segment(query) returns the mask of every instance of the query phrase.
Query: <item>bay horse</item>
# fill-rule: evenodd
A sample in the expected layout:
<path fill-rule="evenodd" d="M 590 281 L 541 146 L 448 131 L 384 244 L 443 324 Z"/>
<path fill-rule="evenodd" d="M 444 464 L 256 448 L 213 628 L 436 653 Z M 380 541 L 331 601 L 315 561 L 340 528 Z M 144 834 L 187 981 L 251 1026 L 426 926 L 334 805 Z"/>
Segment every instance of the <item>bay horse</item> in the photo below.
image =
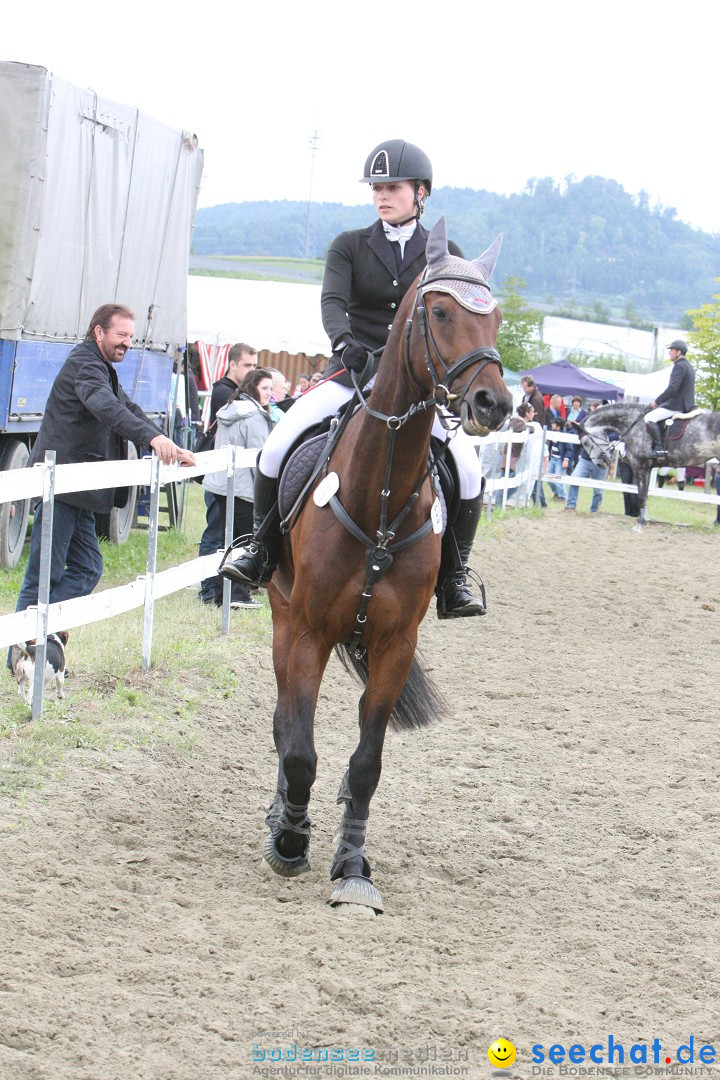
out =
<path fill-rule="evenodd" d="M 330 876 L 336 884 L 328 902 L 371 914 L 383 911 L 383 900 L 372 880 L 365 845 L 370 803 L 379 781 L 384 738 L 389 721 L 402 729 L 426 725 L 440 706 L 440 695 L 415 658 L 418 627 L 432 598 L 439 567 L 442 525 L 428 466 L 431 429 L 437 405 L 443 403 L 466 432 L 479 436 L 499 428 L 512 407 L 495 344 L 502 316 L 486 282 L 494 266 L 501 239 L 473 263 L 449 254 L 443 218 L 429 233 L 426 268 L 402 301 L 385 347 L 371 394 L 351 419 L 331 454 L 329 475 L 321 481 L 284 538 L 281 560 L 268 589 L 273 618 L 273 661 L 278 688 L 272 731 L 279 759 L 277 789 L 266 820 L 270 831 L 263 857 L 277 874 L 291 878 L 309 870 L 310 821 L 307 810 L 316 773 L 314 718 L 321 681 L 333 647 L 366 685 L 359 704 L 360 737 L 338 792 L 344 809 Z"/>
<path fill-rule="evenodd" d="M 589 456 L 598 465 L 609 464 L 618 441 L 624 443 L 627 460 L 631 466 L 637 487 L 640 511 L 636 528 L 640 532 L 648 521 L 647 500 L 649 481 L 652 469 L 661 466 L 680 467 L 702 465 L 712 458 L 720 456 L 720 413 L 702 411 L 687 418 L 674 417 L 668 427 L 667 442 L 668 456 L 660 464 L 652 453 L 652 441 L 643 419 L 648 407 L 637 402 L 604 405 L 591 413 L 584 421 L 582 441 Z"/>

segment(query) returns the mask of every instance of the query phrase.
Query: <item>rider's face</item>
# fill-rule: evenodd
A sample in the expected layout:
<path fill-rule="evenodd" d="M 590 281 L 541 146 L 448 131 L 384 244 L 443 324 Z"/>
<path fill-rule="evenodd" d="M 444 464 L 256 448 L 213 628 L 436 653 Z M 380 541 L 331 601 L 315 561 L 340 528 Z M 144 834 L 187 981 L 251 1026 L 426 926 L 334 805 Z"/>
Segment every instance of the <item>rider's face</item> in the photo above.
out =
<path fill-rule="evenodd" d="M 415 216 L 415 191 L 413 181 L 397 181 L 396 182 L 376 183 L 372 185 L 373 201 L 379 217 L 390 224 L 397 224 Z M 418 193 L 422 196 L 424 190 L 421 185 Z"/>

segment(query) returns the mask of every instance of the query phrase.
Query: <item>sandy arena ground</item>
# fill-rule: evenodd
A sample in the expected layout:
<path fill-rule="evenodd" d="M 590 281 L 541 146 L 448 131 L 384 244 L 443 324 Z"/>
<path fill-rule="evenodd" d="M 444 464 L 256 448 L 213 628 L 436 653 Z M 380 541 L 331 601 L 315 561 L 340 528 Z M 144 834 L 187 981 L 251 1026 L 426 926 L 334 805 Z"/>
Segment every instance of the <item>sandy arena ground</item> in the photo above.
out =
<path fill-rule="evenodd" d="M 719 535 L 656 525 L 638 537 L 625 519 L 548 512 L 543 520 L 516 519 L 497 537 L 476 545 L 475 564 L 487 582 L 491 611 L 485 619 L 441 624 L 428 616 L 421 637 L 424 656 L 453 702 L 451 719 L 419 734 L 389 736 L 367 844 L 388 912 L 377 919 L 341 916 L 326 906 L 332 835 L 340 816 L 334 797 L 355 741 L 356 689 L 334 660 L 325 680 L 316 724 L 320 769 L 313 799 L 313 872 L 297 882 L 274 878 L 260 862 L 264 811 L 276 776 L 270 721 L 274 700 L 269 651 L 261 655 L 238 700 L 197 719 L 200 752 L 188 759 L 170 751 L 117 754 L 103 764 L 81 749 L 66 760 L 62 778 L 29 795 L 21 814 L 16 800 L 2 803 L 0 911 L 0 1077 L 4 1080 L 196 1080 L 275 1075 L 268 1060 L 272 1047 L 340 1047 L 373 1049 L 376 1058 L 361 1075 L 416 1075 L 425 1059 L 450 1075 L 490 1077 L 487 1046 L 502 1035 L 518 1046 L 516 1064 L 493 1075 L 531 1077 L 531 1045 L 631 1043 L 661 1041 L 664 1056 L 691 1038 L 720 1047 L 717 989 L 720 888 L 720 743 L 716 662 L 720 640 Z M 342 1076 L 337 1062 L 292 1074 Z"/>

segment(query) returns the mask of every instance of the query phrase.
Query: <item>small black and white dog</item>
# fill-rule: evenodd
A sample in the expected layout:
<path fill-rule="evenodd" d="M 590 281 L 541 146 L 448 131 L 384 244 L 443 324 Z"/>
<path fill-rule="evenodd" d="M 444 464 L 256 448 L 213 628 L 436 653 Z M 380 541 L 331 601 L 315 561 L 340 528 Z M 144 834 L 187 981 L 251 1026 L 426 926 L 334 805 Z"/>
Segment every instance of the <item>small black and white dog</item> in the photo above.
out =
<path fill-rule="evenodd" d="M 64 699 L 65 657 L 65 649 L 69 635 L 65 631 L 48 634 L 44 680 L 45 686 L 54 686 L 58 700 Z M 29 642 L 13 646 L 11 658 L 12 671 L 18 683 L 18 692 L 27 705 L 32 705 L 35 670 L 35 662 L 36 644 Z"/>

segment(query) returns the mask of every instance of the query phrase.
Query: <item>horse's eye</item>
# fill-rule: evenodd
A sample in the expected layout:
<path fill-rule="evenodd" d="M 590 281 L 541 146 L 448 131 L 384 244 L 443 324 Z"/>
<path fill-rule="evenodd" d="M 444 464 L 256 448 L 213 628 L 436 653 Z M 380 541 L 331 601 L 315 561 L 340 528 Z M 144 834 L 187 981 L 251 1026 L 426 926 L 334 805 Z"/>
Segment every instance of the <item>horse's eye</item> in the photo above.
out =
<path fill-rule="evenodd" d="M 448 315 L 444 308 L 436 304 L 432 309 L 432 317 L 440 321 L 448 320 Z"/>

